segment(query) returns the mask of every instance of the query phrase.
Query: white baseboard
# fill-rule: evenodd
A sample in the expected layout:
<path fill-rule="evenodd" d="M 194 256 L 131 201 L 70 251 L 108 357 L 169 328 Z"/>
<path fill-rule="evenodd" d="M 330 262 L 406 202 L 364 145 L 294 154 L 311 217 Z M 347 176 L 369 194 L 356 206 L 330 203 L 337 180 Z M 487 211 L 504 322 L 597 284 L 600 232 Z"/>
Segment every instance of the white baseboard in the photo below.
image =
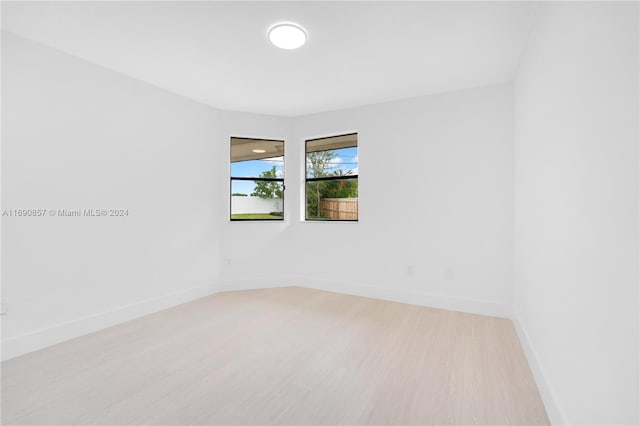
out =
<path fill-rule="evenodd" d="M 509 305 L 495 302 L 459 298 L 432 293 L 410 291 L 378 286 L 371 286 L 350 282 L 321 279 L 305 276 L 298 276 L 284 275 L 279 277 L 261 278 L 254 278 L 223 281 L 218 287 L 219 291 L 227 291 L 296 286 L 384 300 L 476 314 L 506 318 L 511 318 L 511 310 Z"/>
<path fill-rule="evenodd" d="M 249 290 L 271 288 L 291 286 L 291 278 L 284 276 L 279 277 L 261 278 L 247 278 L 232 280 L 222 280 L 216 287 L 219 292 L 224 291 L 232 291 Z"/>
<path fill-rule="evenodd" d="M 391 301 L 462 312 L 505 318 L 511 318 L 511 312 L 510 305 L 496 302 L 458 298 L 434 293 L 418 292 L 379 286 L 371 286 L 355 283 L 328 280 L 306 277 L 290 277 L 285 280 L 291 285 L 299 286 L 334 292 Z"/>
<path fill-rule="evenodd" d="M 2 340 L 1 356 L 3 361 L 9 359 L 68 340 L 136 318 L 215 293 L 217 288 L 209 285 L 205 285 L 175 292 L 135 303 L 97 314 L 54 325 L 34 332 Z"/>
<path fill-rule="evenodd" d="M 547 412 L 551 425 L 565 425 L 569 424 L 566 416 L 558 404 L 556 394 L 549 382 L 543 368 L 539 361 L 539 358 L 523 325 L 516 314 L 514 314 L 512 320 L 516 331 L 526 356 L 528 363 L 530 367 Z"/>

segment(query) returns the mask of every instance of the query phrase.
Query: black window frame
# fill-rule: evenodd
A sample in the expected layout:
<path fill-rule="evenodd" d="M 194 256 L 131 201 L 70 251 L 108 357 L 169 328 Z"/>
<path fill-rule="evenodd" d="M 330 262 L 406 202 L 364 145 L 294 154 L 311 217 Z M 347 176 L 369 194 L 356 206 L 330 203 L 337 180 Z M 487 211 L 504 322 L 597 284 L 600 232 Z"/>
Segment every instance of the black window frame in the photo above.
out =
<path fill-rule="evenodd" d="M 229 202 L 229 219 L 233 222 L 247 222 L 251 221 L 274 222 L 279 222 L 284 221 L 285 215 L 285 191 L 284 176 L 281 178 L 271 178 L 249 177 L 236 177 L 232 176 L 230 171 Z M 283 208 L 282 217 L 278 219 L 245 219 L 233 218 L 232 208 L 233 186 L 233 181 L 278 182 L 282 183 L 282 198 Z M 229 140 L 230 157 L 230 164 L 232 163 L 231 156 L 232 143 L 234 139 L 250 140 L 261 141 L 278 142 L 283 144 L 283 151 L 282 156 L 284 161 L 285 140 L 277 139 L 255 138 L 235 136 L 231 136 Z"/>
<path fill-rule="evenodd" d="M 304 213 L 305 221 L 314 222 L 359 222 L 360 215 L 359 212 L 359 174 L 342 176 L 332 176 L 309 178 L 307 175 L 307 165 L 308 143 L 320 140 L 325 140 L 335 138 L 356 135 L 356 146 L 358 149 L 358 157 L 359 155 L 358 132 L 351 132 L 353 133 L 348 133 L 330 136 L 314 138 L 305 140 L 304 153 L 304 162 L 305 166 L 304 171 L 305 178 L 304 187 Z M 354 180 L 352 179 L 358 180 L 358 219 L 338 219 L 316 218 L 308 218 L 308 202 L 307 191 L 309 182 L 333 181 L 340 180 Z M 332 150 L 331 148 L 326 151 Z"/>

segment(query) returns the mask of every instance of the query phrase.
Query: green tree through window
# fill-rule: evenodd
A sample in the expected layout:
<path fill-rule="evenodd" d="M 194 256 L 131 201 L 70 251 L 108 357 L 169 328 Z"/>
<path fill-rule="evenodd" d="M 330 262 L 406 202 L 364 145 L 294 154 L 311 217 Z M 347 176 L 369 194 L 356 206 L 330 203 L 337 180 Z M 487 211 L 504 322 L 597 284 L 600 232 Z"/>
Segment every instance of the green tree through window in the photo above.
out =
<path fill-rule="evenodd" d="M 282 186 L 279 182 L 273 181 L 258 181 L 255 185 L 254 192 L 250 195 L 257 196 L 264 199 L 278 198 L 282 198 L 283 194 Z M 273 166 L 271 170 L 264 171 L 258 176 L 261 178 L 277 178 L 277 171 L 276 166 Z"/>

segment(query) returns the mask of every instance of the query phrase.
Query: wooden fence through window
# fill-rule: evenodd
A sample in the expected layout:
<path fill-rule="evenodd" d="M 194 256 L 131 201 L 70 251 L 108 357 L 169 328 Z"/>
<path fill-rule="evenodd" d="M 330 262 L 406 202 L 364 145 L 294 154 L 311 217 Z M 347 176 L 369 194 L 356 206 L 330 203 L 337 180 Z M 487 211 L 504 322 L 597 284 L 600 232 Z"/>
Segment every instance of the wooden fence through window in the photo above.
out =
<path fill-rule="evenodd" d="M 358 198 L 322 198 L 320 204 L 322 217 L 330 219 L 345 220 L 358 220 Z"/>

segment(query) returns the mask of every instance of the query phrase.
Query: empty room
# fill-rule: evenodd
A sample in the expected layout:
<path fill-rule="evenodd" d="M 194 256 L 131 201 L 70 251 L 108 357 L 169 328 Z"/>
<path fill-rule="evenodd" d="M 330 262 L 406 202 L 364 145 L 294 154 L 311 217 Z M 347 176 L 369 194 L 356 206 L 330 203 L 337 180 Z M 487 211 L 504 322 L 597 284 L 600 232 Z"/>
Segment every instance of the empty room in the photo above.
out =
<path fill-rule="evenodd" d="M 1 1 L 1 423 L 9 425 L 639 425 L 640 151 L 640 3 L 636 1 L 408 1 L 41 1 Z"/>

